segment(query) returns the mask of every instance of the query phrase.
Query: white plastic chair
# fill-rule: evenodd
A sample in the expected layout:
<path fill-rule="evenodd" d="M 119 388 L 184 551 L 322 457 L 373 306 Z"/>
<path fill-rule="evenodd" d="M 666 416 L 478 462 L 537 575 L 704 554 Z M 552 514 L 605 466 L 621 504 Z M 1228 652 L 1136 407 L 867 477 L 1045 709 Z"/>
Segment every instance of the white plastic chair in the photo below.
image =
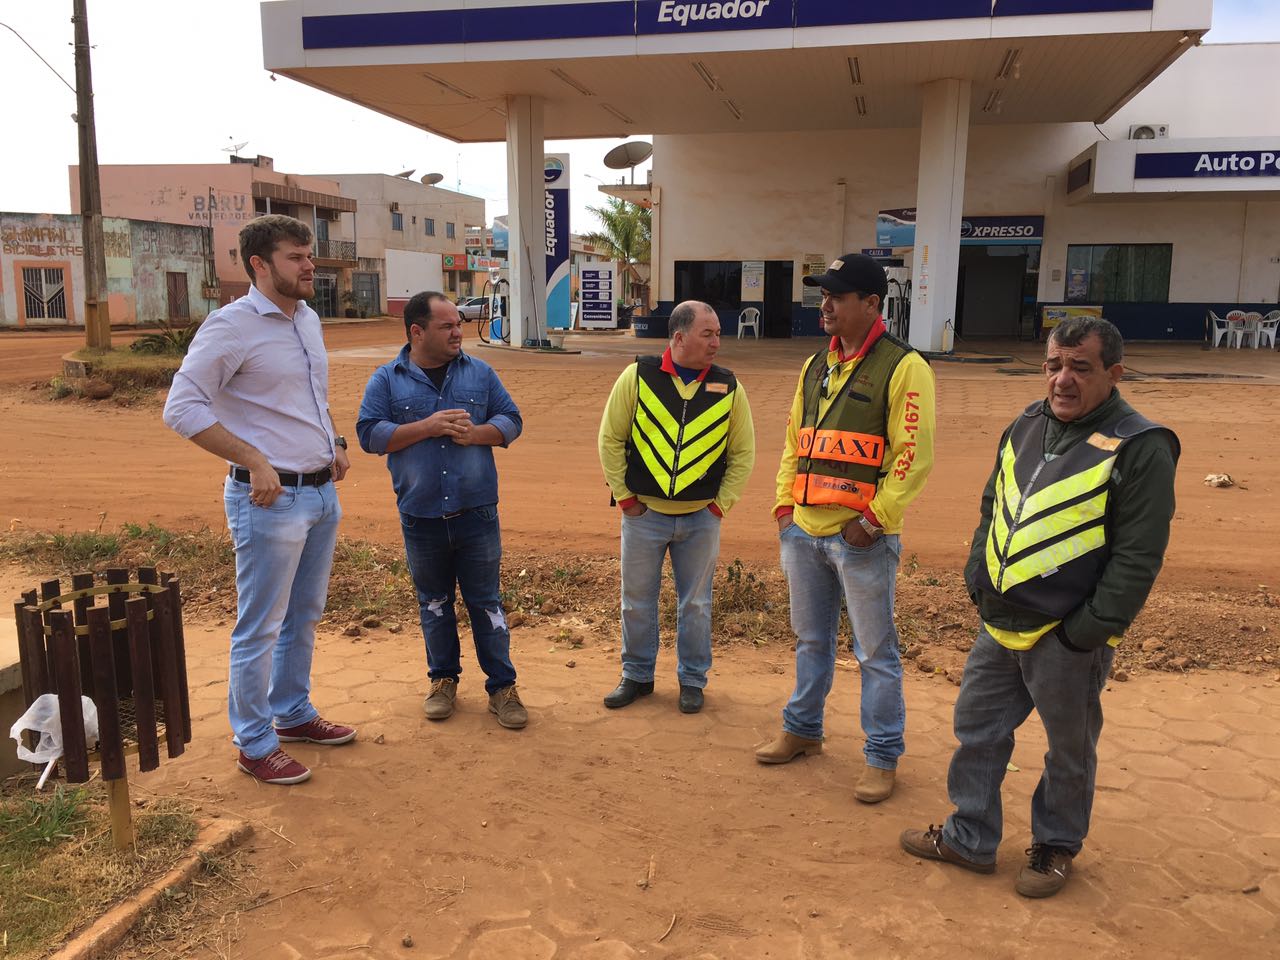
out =
<path fill-rule="evenodd" d="M 1241 348 L 1244 338 L 1248 335 L 1249 331 L 1246 319 L 1247 315 L 1245 311 L 1237 309 L 1227 313 L 1226 320 L 1228 327 L 1228 335 L 1227 340 L 1228 348 Z"/>
<path fill-rule="evenodd" d="M 742 310 L 738 318 L 737 333 L 737 338 L 742 339 L 745 328 L 750 327 L 755 338 L 758 340 L 760 335 L 759 330 L 760 312 L 758 308 L 753 307 L 749 307 Z"/>
<path fill-rule="evenodd" d="M 1277 329 L 1280 325 L 1280 310 L 1275 310 L 1267 314 L 1258 324 L 1254 334 L 1255 338 L 1255 348 L 1260 345 L 1265 337 L 1268 348 L 1275 348 L 1277 339 Z"/>
<path fill-rule="evenodd" d="M 1210 321 L 1213 336 L 1212 345 L 1215 349 L 1219 346 L 1223 339 L 1226 339 L 1230 329 L 1230 326 L 1227 320 L 1217 315 L 1211 309 L 1208 313 L 1208 317 Z"/>

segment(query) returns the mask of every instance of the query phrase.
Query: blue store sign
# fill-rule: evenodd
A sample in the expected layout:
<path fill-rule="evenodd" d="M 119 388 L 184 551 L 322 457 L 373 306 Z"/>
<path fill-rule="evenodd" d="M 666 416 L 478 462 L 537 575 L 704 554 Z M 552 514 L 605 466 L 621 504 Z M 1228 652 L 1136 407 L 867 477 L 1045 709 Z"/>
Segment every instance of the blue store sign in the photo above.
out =
<path fill-rule="evenodd" d="M 1142 153 L 1135 156 L 1134 179 L 1182 179 L 1238 177 L 1280 177 L 1280 144 L 1274 151 L 1226 151 Z"/>
<path fill-rule="evenodd" d="M 961 244 L 966 245 L 1011 245 L 1038 244 L 1042 242 L 1044 230 L 1044 216 L 985 216 L 965 217 L 961 224 Z M 881 246 L 899 248 L 914 246 L 916 218 L 915 207 L 880 211 L 877 216 L 876 241 Z"/>
<path fill-rule="evenodd" d="M 493 7 L 470 5 L 461 8 L 302 16 L 303 49 L 316 49 L 525 41 L 779 29 L 980 18 L 1152 10 L 1154 0 L 995 0 L 837 0 L 635 0 L 631 2 L 571 2 Z"/>

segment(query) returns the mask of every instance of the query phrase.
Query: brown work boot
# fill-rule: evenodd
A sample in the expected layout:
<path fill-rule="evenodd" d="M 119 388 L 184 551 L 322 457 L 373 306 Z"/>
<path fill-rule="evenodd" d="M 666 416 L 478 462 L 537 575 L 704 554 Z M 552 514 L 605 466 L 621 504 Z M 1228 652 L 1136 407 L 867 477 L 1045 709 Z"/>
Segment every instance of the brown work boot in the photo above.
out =
<path fill-rule="evenodd" d="M 489 711 L 495 714 L 500 725 L 510 729 L 521 729 L 528 723 L 528 715 L 514 684 L 496 691 L 489 698 Z"/>
<path fill-rule="evenodd" d="M 432 681 L 429 695 L 424 699 L 424 713 L 427 718 L 433 720 L 442 720 L 451 716 L 454 711 L 457 692 L 457 679 L 447 677 L 436 679 Z"/>
<path fill-rule="evenodd" d="M 945 843 L 942 836 L 942 827 L 930 825 L 927 831 L 907 829 L 900 836 L 900 846 L 907 852 L 917 857 L 950 863 L 980 874 L 991 874 L 995 872 L 996 866 L 994 862 L 987 864 L 975 862 L 964 856 Z"/>
<path fill-rule="evenodd" d="M 855 797 L 858 801 L 869 804 L 879 803 L 887 799 L 893 794 L 896 770 L 880 768 L 867 764 L 855 788 Z"/>
<path fill-rule="evenodd" d="M 1032 847 L 1027 850 L 1028 862 L 1021 870 L 1015 885 L 1016 892 L 1027 898 L 1045 898 L 1055 895 L 1066 883 L 1072 870 L 1073 854 L 1064 848 L 1034 842 Z"/>
<path fill-rule="evenodd" d="M 816 755 L 822 752 L 822 739 L 815 740 L 800 737 L 784 730 L 774 740 L 754 751 L 758 762 L 768 764 L 784 764 L 800 756 Z"/>

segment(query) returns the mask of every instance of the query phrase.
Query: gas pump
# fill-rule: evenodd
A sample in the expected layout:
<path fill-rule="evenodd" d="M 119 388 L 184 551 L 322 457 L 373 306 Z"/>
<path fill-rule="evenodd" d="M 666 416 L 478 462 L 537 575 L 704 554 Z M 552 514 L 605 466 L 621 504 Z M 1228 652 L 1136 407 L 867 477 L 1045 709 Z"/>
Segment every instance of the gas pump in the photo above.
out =
<path fill-rule="evenodd" d="M 485 283 L 481 293 L 489 307 L 486 317 L 482 317 L 479 326 L 480 338 L 486 343 L 498 341 L 510 344 L 509 297 L 509 282 L 499 277 L 498 269 L 490 269 L 489 278 Z"/>

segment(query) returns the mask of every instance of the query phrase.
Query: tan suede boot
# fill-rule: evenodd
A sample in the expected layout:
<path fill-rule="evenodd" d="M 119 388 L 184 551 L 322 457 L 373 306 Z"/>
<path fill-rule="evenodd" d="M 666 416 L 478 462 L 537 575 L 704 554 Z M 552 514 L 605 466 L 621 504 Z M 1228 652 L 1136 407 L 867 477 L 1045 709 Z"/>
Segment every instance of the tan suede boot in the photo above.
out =
<path fill-rule="evenodd" d="M 889 798 L 893 793 L 895 782 L 895 770 L 875 767 L 867 764 L 855 788 L 855 797 L 858 801 L 870 804 L 880 802 Z"/>
<path fill-rule="evenodd" d="M 814 755 L 822 752 L 822 741 L 803 738 L 784 730 L 773 741 L 758 748 L 755 752 L 755 757 L 759 762 L 769 764 L 780 764 L 787 763 L 800 756 Z"/>

